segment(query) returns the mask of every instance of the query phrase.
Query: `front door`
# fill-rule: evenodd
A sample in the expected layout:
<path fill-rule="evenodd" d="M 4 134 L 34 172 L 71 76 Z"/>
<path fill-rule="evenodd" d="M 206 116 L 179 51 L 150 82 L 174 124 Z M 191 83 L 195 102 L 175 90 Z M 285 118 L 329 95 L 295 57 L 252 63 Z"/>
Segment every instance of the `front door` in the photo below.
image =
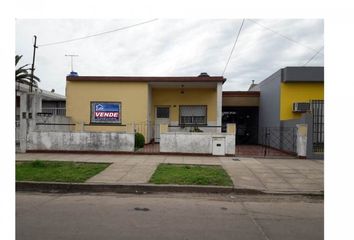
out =
<path fill-rule="evenodd" d="M 155 137 L 154 135 L 155 141 L 155 142 L 159 142 L 160 140 L 160 124 L 169 124 L 170 122 L 170 110 L 169 106 L 157 106 L 155 109 L 155 127 L 154 131 Z"/>

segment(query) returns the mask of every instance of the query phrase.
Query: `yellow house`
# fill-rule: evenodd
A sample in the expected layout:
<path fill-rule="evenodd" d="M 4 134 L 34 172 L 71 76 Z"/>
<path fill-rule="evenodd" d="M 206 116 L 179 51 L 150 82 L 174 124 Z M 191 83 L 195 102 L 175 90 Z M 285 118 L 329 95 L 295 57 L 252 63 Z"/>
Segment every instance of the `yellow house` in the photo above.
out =
<path fill-rule="evenodd" d="M 125 131 L 132 128 L 141 133 L 145 136 L 146 142 L 150 142 L 152 139 L 159 140 L 159 125 L 163 123 L 181 130 L 186 130 L 193 126 L 220 131 L 221 121 L 222 91 L 222 85 L 225 80 L 222 76 L 211 76 L 204 73 L 196 77 L 135 77 L 117 76 L 113 77 L 93 76 L 68 76 L 66 79 L 66 116 L 71 118 L 72 123 L 84 124 L 85 131 L 99 132 Z"/>

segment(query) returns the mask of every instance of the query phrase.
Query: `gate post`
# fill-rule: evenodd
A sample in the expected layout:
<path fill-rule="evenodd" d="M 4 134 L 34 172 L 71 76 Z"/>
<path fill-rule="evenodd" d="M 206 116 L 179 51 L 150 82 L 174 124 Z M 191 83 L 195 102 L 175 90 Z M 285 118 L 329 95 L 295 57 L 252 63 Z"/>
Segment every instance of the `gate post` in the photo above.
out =
<path fill-rule="evenodd" d="M 19 135 L 19 139 L 20 145 L 19 152 L 25 153 L 27 148 L 27 130 L 28 126 L 27 119 L 28 115 L 27 108 L 28 101 L 27 100 L 27 93 L 20 93 L 20 118 Z"/>
<path fill-rule="evenodd" d="M 229 134 L 230 134 L 234 135 L 235 143 L 235 147 L 236 149 L 237 139 L 236 137 L 237 127 L 235 123 L 227 123 L 227 131 L 225 131 Z"/>
<path fill-rule="evenodd" d="M 236 124 L 232 123 L 227 123 L 227 133 L 234 134 L 236 134 Z"/>
<path fill-rule="evenodd" d="M 267 150 L 268 142 L 268 140 L 270 145 L 270 131 L 267 131 L 271 129 L 268 129 L 266 126 L 264 129 L 264 158 L 267 154 Z"/>
<path fill-rule="evenodd" d="M 296 140 L 297 148 L 297 154 L 299 158 L 306 158 L 307 154 L 307 136 L 308 128 L 307 124 L 296 124 L 297 130 L 297 136 Z"/>

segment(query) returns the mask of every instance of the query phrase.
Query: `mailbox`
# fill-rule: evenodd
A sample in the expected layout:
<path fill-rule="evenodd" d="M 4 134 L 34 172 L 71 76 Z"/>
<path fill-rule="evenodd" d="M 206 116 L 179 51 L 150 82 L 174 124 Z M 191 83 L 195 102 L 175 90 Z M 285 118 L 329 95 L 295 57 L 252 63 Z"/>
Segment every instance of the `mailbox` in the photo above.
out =
<path fill-rule="evenodd" d="M 212 140 L 212 155 L 224 156 L 225 154 L 225 138 L 223 137 L 213 137 Z"/>

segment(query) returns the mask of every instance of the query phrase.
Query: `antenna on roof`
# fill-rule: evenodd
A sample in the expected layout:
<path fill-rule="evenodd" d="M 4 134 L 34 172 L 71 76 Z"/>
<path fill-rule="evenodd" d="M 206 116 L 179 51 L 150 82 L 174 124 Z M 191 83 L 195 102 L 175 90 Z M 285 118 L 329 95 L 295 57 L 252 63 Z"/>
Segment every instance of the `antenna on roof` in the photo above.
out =
<path fill-rule="evenodd" d="M 80 55 L 69 54 L 64 55 L 67 57 L 70 57 L 71 59 L 71 71 L 69 75 L 70 76 L 78 76 L 78 73 L 73 70 L 73 57 L 77 57 Z"/>

